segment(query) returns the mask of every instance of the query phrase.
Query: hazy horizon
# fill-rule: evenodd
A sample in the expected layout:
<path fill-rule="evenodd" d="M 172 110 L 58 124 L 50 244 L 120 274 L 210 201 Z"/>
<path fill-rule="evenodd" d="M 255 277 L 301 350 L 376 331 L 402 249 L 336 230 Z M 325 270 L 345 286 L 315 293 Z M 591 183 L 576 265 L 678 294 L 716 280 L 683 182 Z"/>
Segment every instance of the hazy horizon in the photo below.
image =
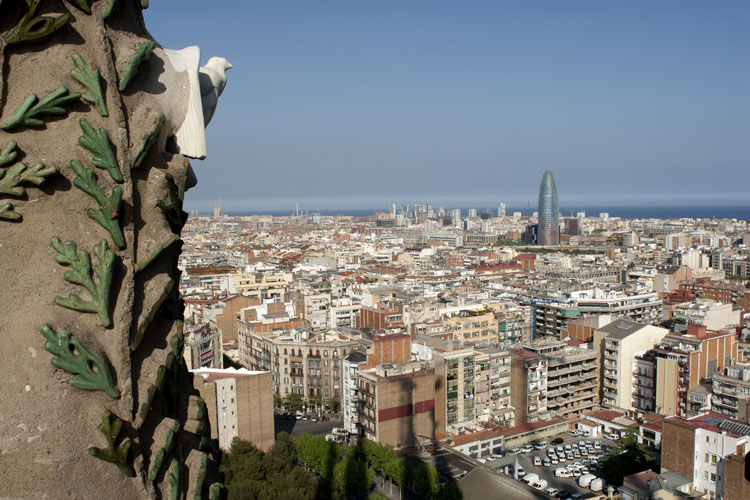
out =
<path fill-rule="evenodd" d="M 700 0 L 609 2 L 592 0 L 511 2 L 478 0 L 468 3 L 433 0 L 360 2 L 283 0 L 246 2 L 227 0 L 214 9 L 197 0 L 184 0 L 177 9 L 171 2 L 154 2 L 144 13 L 151 34 L 164 46 L 177 49 L 198 43 L 203 49 L 202 61 L 219 54 L 235 65 L 207 133 L 208 159 L 193 162 L 200 184 L 187 195 L 187 207 L 212 207 L 216 195 L 229 207 L 235 204 L 268 209 L 292 208 L 297 201 L 308 206 L 383 206 L 395 202 L 495 205 L 536 199 L 541 176 L 548 168 L 555 173 L 561 203 L 737 203 L 747 196 L 739 190 L 750 183 L 750 29 L 750 1 L 705 2 Z"/>

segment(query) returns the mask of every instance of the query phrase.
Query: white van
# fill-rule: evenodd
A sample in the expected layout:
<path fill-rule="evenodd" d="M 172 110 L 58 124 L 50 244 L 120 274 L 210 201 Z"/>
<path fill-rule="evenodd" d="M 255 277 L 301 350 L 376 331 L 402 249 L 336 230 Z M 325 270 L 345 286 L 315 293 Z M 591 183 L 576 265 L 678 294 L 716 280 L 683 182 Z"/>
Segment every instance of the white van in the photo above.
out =
<path fill-rule="evenodd" d="M 603 487 L 603 480 L 602 478 L 599 478 L 592 480 L 589 486 L 591 490 L 595 492 L 599 492 L 602 491 Z"/>
<path fill-rule="evenodd" d="M 596 476 L 592 474 L 584 474 L 579 478 L 578 482 L 579 486 L 584 487 L 588 487 L 593 480 L 596 479 Z"/>
<path fill-rule="evenodd" d="M 542 479 L 541 479 L 536 482 L 532 484 L 532 487 L 539 490 L 543 490 L 547 488 L 548 484 L 546 480 Z"/>
<path fill-rule="evenodd" d="M 534 473 L 527 473 L 523 478 L 523 480 L 529 484 L 536 482 L 539 478 L 538 474 Z"/>
<path fill-rule="evenodd" d="M 571 475 L 570 474 L 566 468 L 562 467 L 557 467 L 554 472 L 554 476 L 560 478 L 567 478 Z"/>

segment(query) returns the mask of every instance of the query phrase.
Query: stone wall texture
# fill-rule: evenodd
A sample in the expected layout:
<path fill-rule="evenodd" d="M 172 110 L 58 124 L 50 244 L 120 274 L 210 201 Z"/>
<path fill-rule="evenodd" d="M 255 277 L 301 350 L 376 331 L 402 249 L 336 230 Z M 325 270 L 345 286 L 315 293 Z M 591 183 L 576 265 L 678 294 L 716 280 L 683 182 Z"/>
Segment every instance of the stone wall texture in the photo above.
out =
<path fill-rule="evenodd" d="M 186 215 L 181 209 L 184 192 L 192 181 L 187 157 L 167 152 L 170 132 L 178 127 L 173 110 L 162 109 L 171 98 L 178 109 L 184 100 L 184 86 L 164 87 L 154 77 L 159 74 L 179 84 L 182 77 L 155 55 L 161 48 L 152 41 L 144 25 L 141 11 L 149 2 L 136 0 L 0 0 L 0 359 L 0 471 L 0 497 L 38 499 L 77 498 L 215 498 L 223 495 L 218 472 L 219 450 L 211 438 L 205 407 L 182 360 L 182 304 L 178 294 L 180 234 Z"/>

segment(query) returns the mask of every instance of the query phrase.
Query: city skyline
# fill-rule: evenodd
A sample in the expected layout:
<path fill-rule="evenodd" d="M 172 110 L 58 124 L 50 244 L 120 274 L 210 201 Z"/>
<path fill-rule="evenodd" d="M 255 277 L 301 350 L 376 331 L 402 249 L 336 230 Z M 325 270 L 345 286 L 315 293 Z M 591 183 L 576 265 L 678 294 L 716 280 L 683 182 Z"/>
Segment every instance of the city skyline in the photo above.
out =
<path fill-rule="evenodd" d="M 307 207 L 381 207 L 396 198 L 458 206 L 512 204 L 535 198 L 538 178 L 547 168 L 557 172 L 562 205 L 585 203 L 656 204 L 694 202 L 748 203 L 740 187 L 750 181 L 750 147 L 747 143 L 750 67 L 748 60 L 750 6 L 745 2 L 724 2 L 719 6 L 696 2 L 636 2 L 604 6 L 598 2 L 534 3 L 479 2 L 468 8 L 444 2 L 380 2 L 376 5 L 331 2 L 319 6 L 301 2 L 226 2 L 224 8 L 206 12 L 198 2 L 187 1 L 183 10 L 156 1 L 145 13 L 151 33 L 163 46 L 177 48 L 199 43 L 204 58 L 222 54 L 233 64 L 222 105 L 208 130 L 209 157 L 193 164 L 200 183 L 187 195 L 187 207 L 210 209 L 214 196 L 221 196 L 227 209 L 283 209 L 297 202 Z"/>

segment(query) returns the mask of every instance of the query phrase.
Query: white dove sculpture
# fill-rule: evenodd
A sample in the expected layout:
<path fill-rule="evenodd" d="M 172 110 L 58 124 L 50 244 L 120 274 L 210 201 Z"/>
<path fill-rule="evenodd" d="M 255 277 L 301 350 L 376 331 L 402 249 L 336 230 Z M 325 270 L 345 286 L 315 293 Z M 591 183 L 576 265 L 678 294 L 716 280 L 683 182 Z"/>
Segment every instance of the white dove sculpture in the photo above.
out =
<path fill-rule="evenodd" d="M 208 125 L 214 113 L 220 97 L 226 85 L 227 76 L 225 72 L 233 67 L 224 57 L 211 57 L 205 66 L 200 67 L 199 78 L 202 106 L 203 112 L 204 126 Z"/>
<path fill-rule="evenodd" d="M 204 159 L 207 153 L 206 149 L 205 128 L 213 116 L 220 96 L 226 85 L 226 71 L 233 66 L 223 57 L 212 57 L 205 66 L 200 67 L 201 50 L 196 45 L 179 50 L 174 50 L 158 47 L 154 50 L 154 55 L 165 63 L 165 71 L 158 74 L 157 81 L 152 82 L 152 95 L 165 109 L 171 128 L 170 134 L 174 139 L 175 151 L 191 158 Z"/>

